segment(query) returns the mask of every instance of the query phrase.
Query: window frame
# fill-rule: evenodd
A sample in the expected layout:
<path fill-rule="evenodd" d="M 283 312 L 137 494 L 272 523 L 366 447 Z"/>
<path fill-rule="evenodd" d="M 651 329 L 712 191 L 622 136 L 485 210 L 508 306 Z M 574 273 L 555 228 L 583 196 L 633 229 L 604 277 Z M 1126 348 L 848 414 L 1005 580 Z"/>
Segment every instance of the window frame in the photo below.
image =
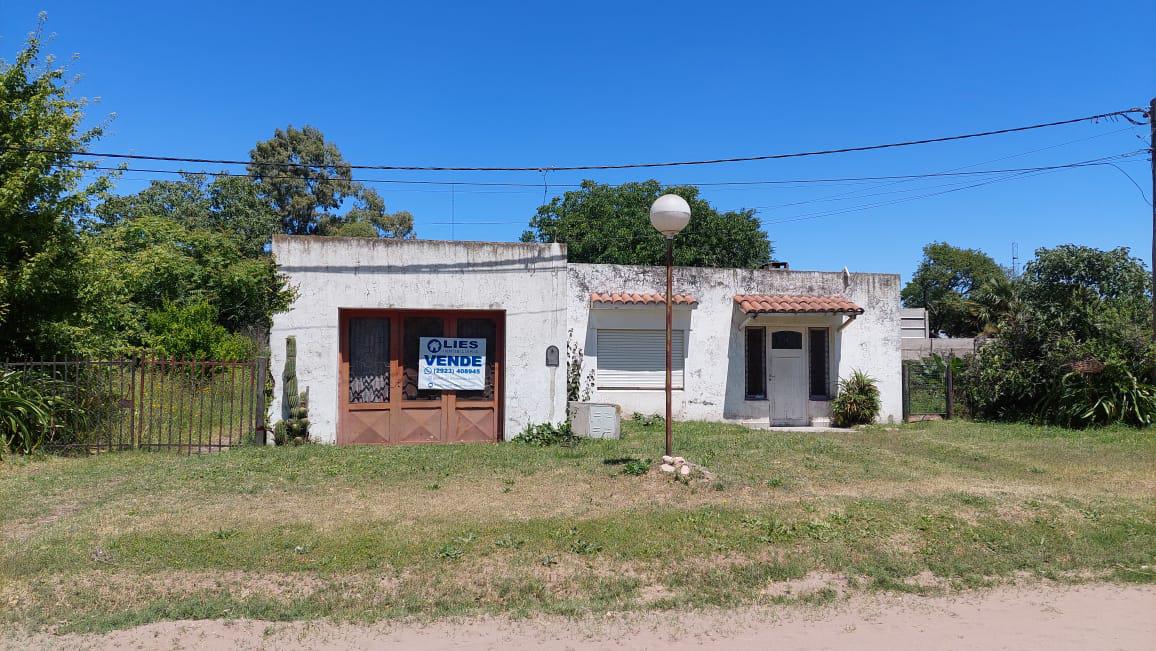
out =
<path fill-rule="evenodd" d="M 808 326 L 807 331 L 807 338 L 808 398 L 812 401 L 828 401 L 832 400 L 831 381 L 831 327 Z M 816 353 L 815 336 L 817 332 L 823 333 L 822 365 L 823 373 L 823 394 L 814 394 L 814 378 L 812 377 L 814 369 L 814 357 Z"/>
<path fill-rule="evenodd" d="M 747 326 L 744 330 L 744 401 L 765 401 L 769 400 L 768 391 L 767 364 L 767 326 Z M 752 351 L 750 336 L 754 330 L 760 333 L 757 354 L 759 358 L 759 366 L 761 370 L 761 393 L 751 391 L 751 371 L 750 367 Z"/>

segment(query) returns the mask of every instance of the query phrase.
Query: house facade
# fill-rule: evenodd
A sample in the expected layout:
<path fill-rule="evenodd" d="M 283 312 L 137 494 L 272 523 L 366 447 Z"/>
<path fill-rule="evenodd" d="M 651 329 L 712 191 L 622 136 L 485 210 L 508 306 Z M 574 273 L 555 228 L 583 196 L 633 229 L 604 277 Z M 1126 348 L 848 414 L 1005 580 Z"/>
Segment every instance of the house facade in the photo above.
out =
<path fill-rule="evenodd" d="M 272 252 L 298 295 L 290 311 L 276 316 L 270 333 L 271 371 L 278 379 L 285 362 L 285 339 L 296 337 L 298 386 L 309 391 L 311 436 L 322 443 L 373 444 L 509 440 L 527 425 L 566 419 L 567 364 L 580 365 L 579 391 L 583 400 L 619 404 L 624 414 L 664 411 L 665 347 L 665 268 L 567 263 L 565 245 L 275 236 Z M 674 269 L 674 418 L 795 426 L 825 425 L 839 378 L 861 369 L 878 381 L 883 404 L 880 421 L 899 421 L 901 412 L 899 276 L 893 274 L 702 268 Z M 271 404 L 272 419 L 281 418 L 284 405 L 278 388 Z"/>

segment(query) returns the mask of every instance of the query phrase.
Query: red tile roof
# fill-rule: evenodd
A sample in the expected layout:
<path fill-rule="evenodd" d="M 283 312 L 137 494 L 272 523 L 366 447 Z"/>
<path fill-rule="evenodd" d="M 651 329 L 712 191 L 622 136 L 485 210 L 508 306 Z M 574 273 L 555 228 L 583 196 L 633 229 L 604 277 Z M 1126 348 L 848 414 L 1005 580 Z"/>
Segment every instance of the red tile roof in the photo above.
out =
<path fill-rule="evenodd" d="M 665 304 L 665 293 L 643 293 L 595 292 L 590 294 L 591 303 L 634 305 L 655 304 Z M 674 294 L 672 303 L 678 305 L 688 305 L 697 304 L 697 299 L 691 294 Z"/>
<path fill-rule="evenodd" d="M 788 314 L 807 313 L 839 313 L 862 314 L 865 310 L 844 297 L 838 296 L 789 295 L 735 295 L 734 300 L 745 313 L 784 313 Z"/>

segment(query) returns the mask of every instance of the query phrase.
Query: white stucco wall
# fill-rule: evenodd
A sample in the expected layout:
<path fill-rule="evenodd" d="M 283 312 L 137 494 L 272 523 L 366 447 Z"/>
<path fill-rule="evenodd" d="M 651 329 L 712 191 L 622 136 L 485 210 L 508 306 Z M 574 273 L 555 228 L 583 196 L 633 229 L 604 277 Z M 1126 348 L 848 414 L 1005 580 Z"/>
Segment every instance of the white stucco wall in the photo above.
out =
<path fill-rule="evenodd" d="M 674 391 L 674 417 L 680 419 L 724 420 L 765 420 L 770 418 L 768 401 L 745 401 L 743 324 L 748 318 L 734 303 L 734 294 L 844 295 L 866 311 L 840 332 L 836 329 L 847 317 L 836 315 L 760 315 L 757 325 L 830 326 L 831 382 L 860 369 L 878 380 L 882 401 L 881 421 L 900 421 L 902 412 L 899 277 L 895 274 L 692 268 L 675 268 L 674 293 L 692 293 L 698 300 L 697 308 L 675 307 L 673 328 L 688 330 L 684 389 Z M 662 293 L 665 287 L 665 269 L 660 267 L 572 264 L 568 268 L 566 309 L 569 331 L 585 352 L 584 374 L 597 369 L 596 328 L 664 329 L 665 313 L 663 306 L 590 309 L 590 292 Z M 591 400 L 619 404 L 625 412 L 663 413 L 665 403 L 663 390 L 594 390 Z M 809 402 L 809 416 L 827 415 L 827 402 Z"/>
<path fill-rule="evenodd" d="M 377 240 L 364 238 L 297 237 L 276 236 L 273 241 L 273 255 L 299 295 L 289 312 L 275 316 L 270 335 L 271 371 L 279 386 L 284 363 L 285 337 L 296 336 L 298 351 L 297 370 L 299 387 L 310 391 L 311 434 L 317 441 L 336 441 L 339 354 L 338 309 L 346 308 L 503 310 L 506 315 L 506 340 L 504 372 L 504 436 L 509 439 L 529 423 L 565 420 L 566 254 L 564 245 L 540 244 Z M 552 344 L 561 350 L 562 365 L 552 368 L 545 366 L 546 348 Z M 282 417 L 280 389 L 275 390 L 270 412 L 273 422 Z"/>

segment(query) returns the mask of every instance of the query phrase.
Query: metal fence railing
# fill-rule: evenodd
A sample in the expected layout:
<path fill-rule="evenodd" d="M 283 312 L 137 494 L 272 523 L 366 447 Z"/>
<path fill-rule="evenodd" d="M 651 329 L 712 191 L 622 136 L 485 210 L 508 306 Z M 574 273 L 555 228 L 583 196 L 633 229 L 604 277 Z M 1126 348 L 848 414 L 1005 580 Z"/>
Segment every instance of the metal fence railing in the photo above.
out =
<path fill-rule="evenodd" d="M 902 360 L 903 416 L 906 421 L 965 416 L 967 402 L 961 399 L 963 392 L 957 377 L 956 368 L 960 363 L 960 359 L 953 356 L 943 357 L 937 355 L 914 360 Z"/>
<path fill-rule="evenodd" d="M 263 442 L 265 427 L 265 382 L 267 359 L 258 359 L 238 362 L 162 359 L 117 359 L 113 360 L 62 360 L 0 363 L 0 367 L 19 371 L 28 382 L 41 382 L 41 388 L 61 397 L 68 406 L 43 436 L 41 448 L 50 451 L 87 450 L 164 449 L 190 453 L 219 450 L 251 442 Z"/>

